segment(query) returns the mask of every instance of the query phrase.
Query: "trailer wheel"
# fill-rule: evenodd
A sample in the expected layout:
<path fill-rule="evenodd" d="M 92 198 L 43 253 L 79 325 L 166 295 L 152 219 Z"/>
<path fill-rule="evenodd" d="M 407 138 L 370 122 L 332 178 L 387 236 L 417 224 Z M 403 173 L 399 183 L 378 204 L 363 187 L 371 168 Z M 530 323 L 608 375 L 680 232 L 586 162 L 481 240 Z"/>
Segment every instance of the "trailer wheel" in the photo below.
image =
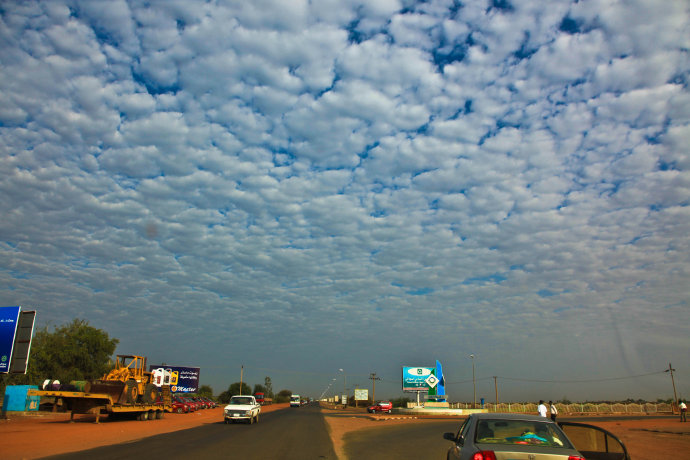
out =
<path fill-rule="evenodd" d="M 145 421 L 148 420 L 148 411 L 143 411 L 145 412 L 139 412 L 137 415 L 137 420 L 141 421 Z"/>

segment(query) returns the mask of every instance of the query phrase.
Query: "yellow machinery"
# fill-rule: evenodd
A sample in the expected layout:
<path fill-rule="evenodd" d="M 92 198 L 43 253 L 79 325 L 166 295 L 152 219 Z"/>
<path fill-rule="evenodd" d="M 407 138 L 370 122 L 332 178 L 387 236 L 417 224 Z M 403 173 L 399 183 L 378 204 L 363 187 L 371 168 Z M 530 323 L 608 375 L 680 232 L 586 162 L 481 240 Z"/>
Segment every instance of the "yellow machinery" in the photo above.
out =
<path fill-rule="evenodd" d="M 84 389 L 88 393 L 98 393 L 110 395 L 115 403 L 122 404 L 134 404 L 138 403 L 149 404 L 155 403 L 158 396 L 158 388 L 154 385 L 152 372 L 146 372 L 146 357 L 132 355 L 117 355 L 115 368 L 98 380 L 87 382 Z"/>

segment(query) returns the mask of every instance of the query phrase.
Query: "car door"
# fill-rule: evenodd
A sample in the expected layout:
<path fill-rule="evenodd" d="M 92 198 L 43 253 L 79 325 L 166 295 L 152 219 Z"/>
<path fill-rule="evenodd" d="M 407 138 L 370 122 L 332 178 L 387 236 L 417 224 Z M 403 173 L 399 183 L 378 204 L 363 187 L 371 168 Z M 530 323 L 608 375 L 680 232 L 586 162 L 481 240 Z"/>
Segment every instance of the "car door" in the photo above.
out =
<path fill-rule="evenodd" d="M 586 460 L 630 460 L 627 450 L 625 446 L 620 439 L 610 432 L 602 428 L 587 424 L 575 422 L 558 422 L 558 424 L 579 452 L 584 456 Z"/>
<path fill-rule="evenodd" d="M 462 452 L 462 448 L 465 440 L 469 432 L 470 425 L 471 425 L 469 416 L 460 427 L 457 433 L 446 433 L 444 436 L 445 439 L 453 441 L 454 445 L 448 450 L 447 455 L 447 460 L 456 459 L 461 459 Z"/>

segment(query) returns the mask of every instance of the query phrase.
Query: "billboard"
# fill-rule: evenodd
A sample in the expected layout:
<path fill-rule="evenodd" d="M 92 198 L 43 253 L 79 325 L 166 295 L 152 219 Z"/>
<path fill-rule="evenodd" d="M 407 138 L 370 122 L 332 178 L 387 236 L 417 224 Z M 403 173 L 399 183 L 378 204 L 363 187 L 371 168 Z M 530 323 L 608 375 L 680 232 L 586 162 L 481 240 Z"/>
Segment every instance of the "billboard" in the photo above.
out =
<path fill-rule="evenodd" d="M 172 393 L 198 393 L 199 383 L 200 368 L 196 367 L 187 367 L 164 365 L 150 365 L 148 370 L 154 374 L 154 379 L 156 375 L 168 375 L 170 387 Z M 166 377 L 166 383 L 168 380 Z"/>
<path fill-rule="evenodd" d="M 428 367 L 402 367 L 402 392 L 418 392 L 427 391 L 431 388 L 434 388 L 438 383 L 438 379 L 434 374 L 436 369 Z"/>
<path fill-rule="evenodd" d="M 10 307 L 4 307 L 0 308 L 0 373 L 8 373 L 10 368 L 10 364 L 15 340 L 15 336 L 20 312 L 20 306 L 12 306 Z"/>
<path fill-rule="evenodd" d="M 368 389 L 355 389 L 355 401 L 368 401 Z"/>

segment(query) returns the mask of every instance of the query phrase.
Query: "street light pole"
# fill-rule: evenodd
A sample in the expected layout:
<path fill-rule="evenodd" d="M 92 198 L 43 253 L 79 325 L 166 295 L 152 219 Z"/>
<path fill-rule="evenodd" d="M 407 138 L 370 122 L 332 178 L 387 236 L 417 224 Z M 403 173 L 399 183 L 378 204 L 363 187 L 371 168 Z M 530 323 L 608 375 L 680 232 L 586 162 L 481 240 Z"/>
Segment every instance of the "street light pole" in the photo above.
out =
<path fill-rule="evenodd" d="M 473 409 L 476 409 L 476 384 L 475 375 L 474 354 L 471 354 L 470 357 L 472 361 L 472 365 L 473 385 Z"/>
<path fill-rule="evenodd" d="M 346 384 L 346 374 L 344 370 L 342 368 L 338 370 L 342 372 L 343 372 L 344 380 L 344 395 L 345 397 L 344 406 L 347 406 L 348 401 L 347 400 L 348 398 Z"/>

